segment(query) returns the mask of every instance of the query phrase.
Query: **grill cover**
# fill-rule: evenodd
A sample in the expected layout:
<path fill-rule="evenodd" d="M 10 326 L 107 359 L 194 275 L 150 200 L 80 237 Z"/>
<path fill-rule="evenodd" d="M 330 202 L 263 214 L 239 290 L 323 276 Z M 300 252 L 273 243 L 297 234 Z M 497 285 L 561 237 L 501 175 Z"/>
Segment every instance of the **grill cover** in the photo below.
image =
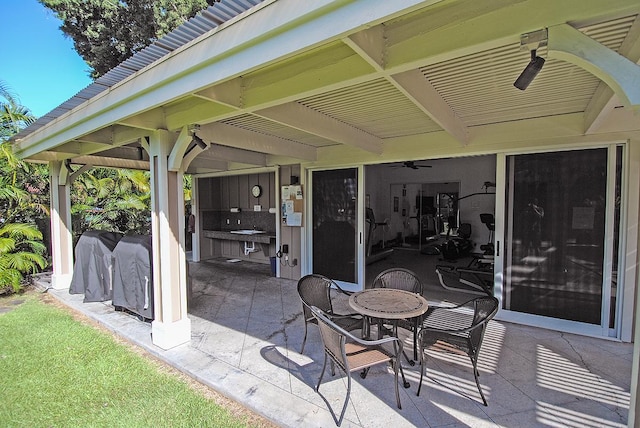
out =
<path fill-rule="evenodd" d="M 123 237 L 118 243 L 113 252 L 114 266 L 113 293 L 112 304 L 118 309 L 125 309 L 146 319 L 153 320 L 153 288 L 151 235 L 133 235 Z"/>
<path fill-rule="evenodd" d="M 97 302 L 110 300 L 112 296 L 112 252 L 123 235 L 118 233 L 93 230 L 84 232 L 79 239 L 75 248 L 75 259 L 73 275 L 69 290 L 70 294 L 85 294 L 84 302 Z"/>

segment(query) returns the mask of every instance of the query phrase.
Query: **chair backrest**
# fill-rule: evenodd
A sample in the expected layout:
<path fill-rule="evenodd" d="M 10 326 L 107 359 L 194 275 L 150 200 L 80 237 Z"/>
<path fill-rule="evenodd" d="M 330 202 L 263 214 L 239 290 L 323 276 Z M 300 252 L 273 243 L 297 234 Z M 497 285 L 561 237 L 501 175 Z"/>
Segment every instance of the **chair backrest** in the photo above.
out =
<path fill-rule="evenodd" d="M 332 282 L 330 279 L 322 275 L 316 274 L 311 274 L 300 278 L 297 285 L 298 293 L 303 303 L 303 308 L 305 320 L 312 320 L 313 318 L 310 308 L 314 306 L 325 312 L 332 314 L 333 312 L 332 304 L 330 296 L 330 289 Z"/>
<path fill-rule="evenodd" d="M 416 274 L 410 270 L 403 268 L 390 268 L 377 275 L 373 282 L 373 288 L 390 288 L 403 290 L 415 293 L 422 294 L 423 286 Z"/>
<path fill-rule="evenodd" d="M 473 304 L 474 312 L 472 327 L 469 340 L 474 348 L 477 350 L 482 342 L 488 321 L 494 317 L 498 310 L 499 300 L 492 296 L 483 296 L 472 300 Z"/>
<path fill-rule="evenodd" d="M 349 367 L 348 360 L 346 356 L 345 346 L 346 340 L 350 335 L 349 333 L 332 322 L 318 307 L 312 306 L 310 309 L 312 315 L 317 321 L 321 336 L 325 352 L 329 354 L 336 363 L 347 373 L 349 373 Z"/>

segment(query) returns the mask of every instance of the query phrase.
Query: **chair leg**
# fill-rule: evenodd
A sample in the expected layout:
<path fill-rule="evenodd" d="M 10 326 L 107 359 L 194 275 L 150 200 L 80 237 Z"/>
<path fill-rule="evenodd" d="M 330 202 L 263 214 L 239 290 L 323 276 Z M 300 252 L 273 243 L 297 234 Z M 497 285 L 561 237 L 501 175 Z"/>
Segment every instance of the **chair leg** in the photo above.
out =
<path fill-rule="evenodd" d="M 413 360 L 409 357 L 403 347 L 403 354 L 405 358 L 410 366 L 414 366 L 415 364 L 415 360 Z M 397 323 L 394 323 L 393 326 L 392 334 L 394 337 L 398 337 Z"/>
<path fill-rule="evenodd" d="M 418 361 L 417 348 L 417 342 L 418 324 L 418 320 L 416 319 L 414 324 L 413 333 L 413 343 L 414 361 Z"/>
<path fill-rule="evenodd" d="M 351 385 L 351 377 L 350 373 L 347 372 L 347 378 L 348 382 L 347 391 L 346 397 L 344 402 L 341 414 L 336 424 L 338 426 L 340 426 L 347 408 L 348 403 L 350 395 Z"/>
<path fill-rule="evenodd" d="M 421 368 L 420 375 L 420 379 L 418 388 L 417 393 L 416 395 L 419 396 L 420 394 L 421 389 L 423 381 L 423 379 L 425 371 L 424 350 L 422 346 L 420 348 L 420 364 Z"/>
<path fill-rule="evenodd" d="M 402 409 L 400 399 L 398 383 L 398 375 L 399 367 L 401 371 L 402 369 L 401 365 L 397 359 L 394 359 L 394 363 L 393 364 L 394 368 L 395 390 L 397 405 L 398 409 Z M 403 385 L 405 381 L 406 382 L 404 378 L 404 373 L 402 373 Z"/>
<path fill-rule="evenodd" d="M 304 326 L 304 335 L 301 349 L 300 353 L 302 354 L 304 350 L 305 345 L 307 337 L 307 324 L 305 321 Z"/>
<path fill-rule="evenodd" d="M 409 388 L 410 387 L 410 383 L 406 380 L 402 366 L 399 360 L 395 363 L 398 365 L 401 375 L 403 383 L 403 387 L 405 388 Z"/>
<path fill-rule="evenodd" d="M 327 361 L 327 355 L 325 351 L 323 365 L 321 373 L 317 384 L 316 389 L 315 387 L 316 392 L 319 391 L 319 387 L 321 383 L 323 376 L 325 372 Z"/>
<path fill-rule="evenodd" d="M 480 384 L 479 379 L 479 373 L 477 369 L 477 362 L 476 360 L 475 362 L 473 358 L 471 358 L 473 369 L 474 376 L 477 387 L 483 402 L 484 406 L 488 406 L 488 404 L 485 397 Z"/>

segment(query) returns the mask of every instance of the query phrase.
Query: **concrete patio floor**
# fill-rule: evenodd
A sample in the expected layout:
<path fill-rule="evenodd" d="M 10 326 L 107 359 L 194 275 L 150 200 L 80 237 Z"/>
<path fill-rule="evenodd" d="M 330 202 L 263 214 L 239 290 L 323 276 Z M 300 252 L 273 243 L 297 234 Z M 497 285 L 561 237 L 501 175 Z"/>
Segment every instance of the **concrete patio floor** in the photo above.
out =
<path fill-rule="evenodd" d="M 479 360 L 480 378 L 489 406 L 483 406 L 476 387 L 468 358 L 434 352 L 429 354 L 426 379 L 418 398 L 419 365 L 411 366 L 403 359 L 403 366 L 411 388 L 401 389 L 402 410 L 396 407 L 391 367 L 373 368 L 365 379 L 355 376 L 343 427 L 621 427 L 627 424 L 633 345 L 500 322 L 495 320 L 490 323 Z M 50 294 L 185 373 L 284 427 L 335 427 L 334 416 L 339 415 L 346 392 L 346 377 L 338 372 L 334 378 L 326 372 L 318 395 L 314 390 L 322 365 L 323 352 L 317 327 L 311 325 L 304 354 L 299 353 L 304 330 L 300 302 L 296 289 L 296 281 L 272 278 L 269 266 L 243 262 L 231 264 L 224 261 L 190 263 L 193 293 L 189 308 L 193 337 L 190 343 L 165 351 L 151 344 L 151 325 L 123 312 L 116 312 L 110 302 L 83 303 L 83 295 L 70 295 L 67 290 L 49 290 Z M 425 296 L 432 304 L 465 296 L 452 296 L 436 285 L 425 284 Z M 406 347 L 411 348 L 408 335 L 404 335 Z"/>

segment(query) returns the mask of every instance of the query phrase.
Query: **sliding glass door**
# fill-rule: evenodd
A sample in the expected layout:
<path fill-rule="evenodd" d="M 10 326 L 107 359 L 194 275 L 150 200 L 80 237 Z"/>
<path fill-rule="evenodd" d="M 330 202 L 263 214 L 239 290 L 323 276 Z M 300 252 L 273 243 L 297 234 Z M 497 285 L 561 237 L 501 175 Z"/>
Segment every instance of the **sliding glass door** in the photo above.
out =
<path fill-rule="evenodd" d="M 358 199 L 360 182 L 358 167 L 332 170 L 312 171 L 310 178 L 312 191 L 311 226 L 311 239 L 312 243 L 311 260 L 312 272 L 326 276 L 353 290 L 359 288 L 360 278 L 363 272 L 362 249 L 362 233 L 360 223 L 362 208 L 362 202 Z"/>
<path fill-rule="evenodd" d="M 622 146 L 617 147 L 506 156 L 506 173 L 504 255 L 504 280 L 502 290 L 502 307 L 508 311 L 580 323 L 603 329 L 603 335 L 613 335 L 616 326 L 618 294 L 617 279 L 619 253 L 620 209 L 622 178 Z"/>

